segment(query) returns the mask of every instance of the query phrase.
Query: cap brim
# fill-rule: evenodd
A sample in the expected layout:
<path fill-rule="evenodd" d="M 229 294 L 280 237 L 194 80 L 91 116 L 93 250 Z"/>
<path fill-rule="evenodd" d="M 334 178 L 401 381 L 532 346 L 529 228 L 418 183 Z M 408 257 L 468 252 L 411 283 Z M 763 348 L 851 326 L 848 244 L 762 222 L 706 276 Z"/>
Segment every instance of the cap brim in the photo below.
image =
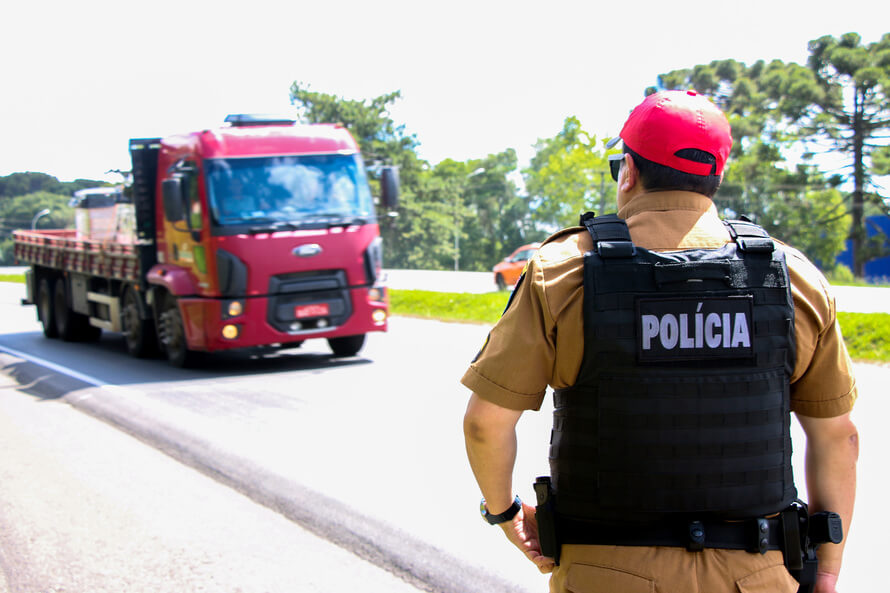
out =
<path fill-rule="evenodd" d="M 606 143 L 606 149 L 610 149 L 617 145 L 621 140 L 622 140 L 620 136 L 616 136 L 610 140 Z"/>

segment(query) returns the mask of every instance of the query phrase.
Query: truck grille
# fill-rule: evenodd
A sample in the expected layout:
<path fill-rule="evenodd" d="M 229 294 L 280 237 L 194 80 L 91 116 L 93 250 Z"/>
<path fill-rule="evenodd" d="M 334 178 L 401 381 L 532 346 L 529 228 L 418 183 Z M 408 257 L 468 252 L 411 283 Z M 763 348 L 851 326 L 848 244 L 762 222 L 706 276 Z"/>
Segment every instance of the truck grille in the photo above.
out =
<path fill-rule="evenodd" d="M 268 322 L 279 331 L 291 334 L 326 330 L 344 324 L 352 313 L 351 303 L 345 271 L 340 270 L 297 273 L 277 276 L 270 279 L 269 290 Z M 308 308 L 321 311 L 317 314 L 296 316 L 298 309 L 303 310 Z"/>

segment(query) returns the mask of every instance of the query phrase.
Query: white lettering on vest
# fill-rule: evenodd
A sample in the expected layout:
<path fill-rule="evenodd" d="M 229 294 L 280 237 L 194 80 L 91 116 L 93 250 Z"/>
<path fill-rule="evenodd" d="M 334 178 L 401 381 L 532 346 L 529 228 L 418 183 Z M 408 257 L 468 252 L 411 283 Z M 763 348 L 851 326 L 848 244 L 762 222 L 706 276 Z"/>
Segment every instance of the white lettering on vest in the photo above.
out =
<path fill-rule="evenodd" d="M 645 350 L 651 350 L 651 339 L 659 334 L 659 323 L 657 315 L 644 314 L 641 318 L 642 328 L 642 348 Z"/>
<path fill-rule="evenodd" d="M 712 349 L 719 347 L 722 341 L 722 333 L 718 333 L 721 327 L 721 316 L 717 313 L 708 313 L 705 323 L 705 338 L 707 346 Z"/>
<path fill-rule="evenodd" d="M 662 347 L 668 350 L 672 349 L 677 345 L 678 337 L 678 322 L 676 317 L 671 314 L 665 314 L 660 321 L 660 329 L 659 336 Z"/>
<path fill-rule="evenodd" d="M 736 313 L 733 331 L 731 347 L 735 348 L 741 346 L 746 348 L 751 346 L 746 317 L 744 313 Z"/>
<path fill-rule="evenodd" d="M 752 345 L 747 316 L 744 312 L 728 313 L 711 312 L 706 315 L 698 312 L 692 315 L 681 313 L 677 315 L 667 313 L 661 316 L 650 314 L 641 314 L 641 346 L 643 350 L 652 350 L 652 339 L 657 337 L 662 349 L 669 350 L 677 348 L 686 350 L 707 348 L 711 349 L 748 348 Z M 697 308 L 700 312 L 701 305 Z"/>

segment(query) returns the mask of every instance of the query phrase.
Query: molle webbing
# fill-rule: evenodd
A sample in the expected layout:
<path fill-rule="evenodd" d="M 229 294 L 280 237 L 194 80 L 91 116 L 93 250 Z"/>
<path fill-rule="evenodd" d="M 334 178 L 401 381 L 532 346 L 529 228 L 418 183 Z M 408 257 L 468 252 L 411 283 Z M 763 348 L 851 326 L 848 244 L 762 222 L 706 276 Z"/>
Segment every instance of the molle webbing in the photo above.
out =
<path fill-rule="evenodd" d="M 790 417 L 788 382 L 794 363 L 793 310 L 784 255 L 758 226 L 747 224 L 729 226 L 735 241 L 720 249 L 656 253 L 632 245 L 625 222 L 613 216 L 582 220 L 594 239 L 594 250 L 584 256 L 585 352 L 577 384 L 554 393 L 554 424 L 551 442 L 551 468 L 559 514 L 591 519 L 628 520 L 679 513 L 703 513 L 728 517 L 752 517 L 782 510 L 796 498 L 791 469 Z"/>

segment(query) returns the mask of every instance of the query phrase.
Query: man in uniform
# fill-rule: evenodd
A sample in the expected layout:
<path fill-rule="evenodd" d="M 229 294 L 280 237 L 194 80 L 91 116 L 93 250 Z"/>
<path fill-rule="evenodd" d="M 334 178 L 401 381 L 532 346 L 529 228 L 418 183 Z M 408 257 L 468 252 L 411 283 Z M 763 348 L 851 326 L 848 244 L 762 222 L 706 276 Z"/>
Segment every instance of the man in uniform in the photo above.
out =
<path fill-rule="evenodd" d="M 857 394 L 853 371 L 836 319 L 835 301 L 823 276 L 802 254 L 769 238 L 723 224 L 711 199 L 720 183 L 732 142 L 728 120 L 710 101 L 692 91 L 665 91 L 648 96 L 630 115 L 619 136 L 625 151 L 610 162 L 617 185 L 618 217 L 582 218 L 583 226 L 564 229 L 548 239 L 530 261 L 502 317 L 461 381 L 472 393 L 463 422 L 468 457 L 483 496 L 482 514 L 551 579 L 551 591 L 793 592 L 799 589 L 783 558 L 778 518 L 796 496 L 790 466 L 790 411 L 794 411 L 806 435 L 808 512 L 835 511 L 848 531 L 853 509 L 859 436 L 849 416 Z M 514 496 L 512 475 L 517 448 L 515 426 L 524 410 L 539 410 L 548 384 L 555 392 L 554 430 L 551 437 L 551 467 L 557 510 L 584 517 L 563 535 L 558 560 L 542 555 L 535 507 Z M 834 593 L 843 550 L 843 543 L 820 546 L 815 592 Z M 690 541 L 673 541 L 663 528 L 673 517 L 703 518 L 690 524 Z M 645 265 L 658 269 L 659 281 L 641 280 L 629 272 Z M 752 542 L 746 534 L 752 521 L 770 536 Z M 752 403 L 769 411 L 735 414 L 730 407 Z M 675 473 L 668 481 L 645 473 L 652 468 Z M 643 435 L 650 446 L 638 446 L 630 435 Z M 675 446 L 651 446 L 675 438 Z M 690 405 L 689 392 L 701 397 Z"/>

